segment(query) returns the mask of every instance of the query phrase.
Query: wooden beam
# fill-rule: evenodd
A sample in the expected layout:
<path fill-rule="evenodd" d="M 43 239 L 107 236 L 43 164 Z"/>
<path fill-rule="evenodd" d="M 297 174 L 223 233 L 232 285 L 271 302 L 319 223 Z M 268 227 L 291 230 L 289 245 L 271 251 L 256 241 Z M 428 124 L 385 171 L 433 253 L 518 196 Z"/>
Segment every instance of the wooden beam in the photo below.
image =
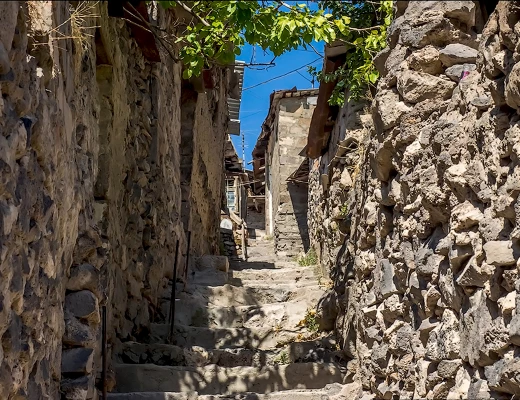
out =
<path fill-rule="evenodd" d="M 306 151 L 306 156 L 312 159 L 320 157 L 324 148 L 327 146 L 331 129 L 327 131 L 327 121 L 329 118 L 331 108 L 328 103 L 337 82 L 333 81 L 334 82 L 321 83 L 319 89 L 317 104 L 311 120 L 307 142 Z M 344 60 L 340 57 L 333 60 L 327 58 L 325 61 L 324 70 L 325 74 L 331 73 L 335 71 L 343 64 Z"/>

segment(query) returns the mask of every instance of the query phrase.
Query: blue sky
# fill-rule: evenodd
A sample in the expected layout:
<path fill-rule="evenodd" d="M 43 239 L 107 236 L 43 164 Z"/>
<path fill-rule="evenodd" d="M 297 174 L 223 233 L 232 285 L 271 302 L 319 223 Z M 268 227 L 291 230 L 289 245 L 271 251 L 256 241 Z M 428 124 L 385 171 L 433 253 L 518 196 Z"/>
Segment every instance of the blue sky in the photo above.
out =
<path fill-rule="evenodd" d="M 241 130 L 244 134 L 245 140 L 245 159 L 248 163 L 252 158 L 251 154 L 262 125 L 268 111 L 270 94 L 277 90 L 291 89 L 295 86 L 299 89 L 305 89 L 313 87 L 311 83 L 312 78 L 308 73 L 306 67 L 281 78 L 274 80 L 250 89 L 248 88 L 293 70 L 314 61 L 313 66 L 321 70 L 323 59 L 310 48 L 306 49 L 301 48 L 284 54 L 274 60 L 275 66 L 262 70 L 257 70 L 250 68 L 245 68 L 243 91 L 240 112 Z M 261 48 L 245 45 L 242 50 L 242 54 L 236 58 L 249 63 L 268 63 L 274 58 L 271 52 L 264 52 Z M 240 136 L 231 136 L 239 157 L 242 158 L 242 141 Z M 323 55 L 323 43 L 313 43 L 314 48 Z M 252 169 L 252 165 L 246 165 L 246 169 Z M 320 83 L 316 82 L 314 87 L 318 87 Z M 256 68 L 266 68 L 264 67 L 252 67 Z"/>

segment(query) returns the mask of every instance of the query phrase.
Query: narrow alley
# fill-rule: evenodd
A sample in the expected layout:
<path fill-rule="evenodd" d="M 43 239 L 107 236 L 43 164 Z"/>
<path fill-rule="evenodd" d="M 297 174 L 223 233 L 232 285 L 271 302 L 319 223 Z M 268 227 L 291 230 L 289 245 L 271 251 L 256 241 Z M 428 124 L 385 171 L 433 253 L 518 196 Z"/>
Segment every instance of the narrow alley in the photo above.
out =
<path fill-rule="evenodd" d="M 357 0 L 281 1 L 201 0 L 17 1 L 0 2 L 0 400 L 520 400 L 520 1 L 429 1 Z"/>
<path fill-rule="evenodd" d="M 150 334 L 139 343 L 126 341 L 116 368 L 117 392 L 109 395 L 110 400 L 264 399 L 318 400 L 349 398 L 341 395 L 344 364 L 331 334 L 318 333 L 318 325 L 312 310 L 325 289 L 316 278 L 313 266 L 300 266 L 297 262 L 275 256 L 271 240 L 263 236 L 253 241 L 248 262 L 236 262 L 229 265 L 226 257 L 204 256 L 196 262 L 185 291 L 182 282 L 177 282 L 177 298 L 173 345 L 168 340 L 170 326 L 167 322 L 152 325 Z M 165 293 L 163 307 L 165 316 L 169 307 L 169 293 Z"/>

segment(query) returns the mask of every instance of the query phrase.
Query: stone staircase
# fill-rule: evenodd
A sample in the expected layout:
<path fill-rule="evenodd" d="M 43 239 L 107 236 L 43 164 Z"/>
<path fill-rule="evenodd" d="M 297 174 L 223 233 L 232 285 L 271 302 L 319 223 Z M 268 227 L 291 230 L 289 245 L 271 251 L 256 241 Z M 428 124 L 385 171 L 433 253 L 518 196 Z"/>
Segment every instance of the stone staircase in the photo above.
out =
<path fill-rule="evenodd" d="M 204 257 L 197 262 L 190 276 L 186 291 L 182 292 L 182 284 L 177 284 L 177 297 L 174 336 L 174 344 L 167 344 L 169 324 L 152 324 L 150 335 L 142 342 L 125 342 L 115 365 L 117 386 L 116 392 L 109 395 L 110 400 L 156 400 L 265 399 L 312 400 L 345 399 L 346 386 L 341 385 L 346 367 L 332 337 L 309 330 L 309 324 L 302 323 L 310 309 L 314 308 L 324 289 L 319 286 L 314 276 L 312 267 L 302 267 L 293 261 L 276 259 L 270 241 L 258 239 L 255 247 L 249 247 L 250 261 L 236 263 L 229 269 L 227 258 L 220 257 Z M 163 316 L 168 314 L 170 293 L 166 293 L 162 307 Z"/>

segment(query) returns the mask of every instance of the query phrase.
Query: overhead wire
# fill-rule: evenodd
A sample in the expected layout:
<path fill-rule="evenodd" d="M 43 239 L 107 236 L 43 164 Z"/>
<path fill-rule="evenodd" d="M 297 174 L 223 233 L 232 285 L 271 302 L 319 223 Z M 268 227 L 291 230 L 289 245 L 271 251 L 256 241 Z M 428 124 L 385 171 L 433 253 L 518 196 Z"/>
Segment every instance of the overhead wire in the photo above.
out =
<path fill-rule="evenodd" d="M 242 120 L 246 118 L 250 117 L 263 112 L 266 112 L 266 110 L 260 110 L 260 111 L 247 115 L 241 118 Z"/>
<path fill-rule="evenodd" d="M 296 72 L 301 69 L 305 67 L 313 64 L 316 62 L 321 60 L 321 58 L 318 58 L 314 60 L 313 61 L 303 65 L 298 68 L 295 69 L 287 72 L 283 74 L 269 79 L 251 86 L 243 89 L 243 91 L 249 90 L 251 89 L 259 86 L 272 81 L 283 77 Z"/>
<path fill-rule="evenodd" d="M 314 82 L 306 77 L 298 71 L 295 72 L 298 73 L 298 74 L 309 82 L 311 83 L 315 83 Z"/>

